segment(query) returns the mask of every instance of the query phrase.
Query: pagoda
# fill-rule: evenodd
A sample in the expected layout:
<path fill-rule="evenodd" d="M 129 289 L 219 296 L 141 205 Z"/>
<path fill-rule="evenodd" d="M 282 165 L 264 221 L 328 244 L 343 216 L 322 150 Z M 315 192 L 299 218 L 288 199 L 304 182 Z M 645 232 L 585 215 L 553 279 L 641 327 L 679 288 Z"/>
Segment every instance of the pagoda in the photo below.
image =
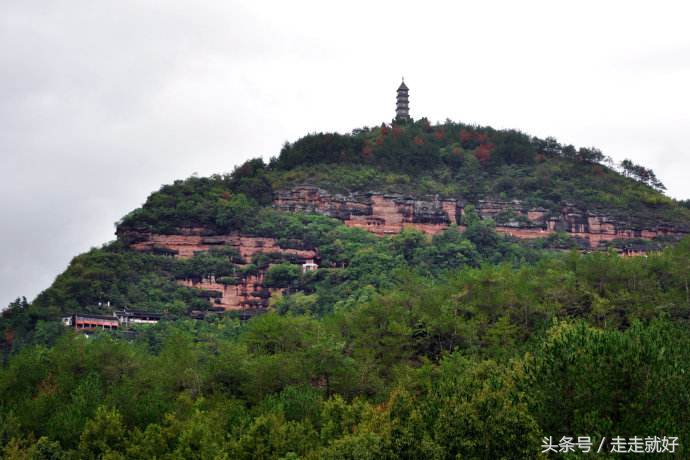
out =
<path fill-rule="evenodd" d="M 408 92 L 409 90 L 405 83 L 403 78 L 402 82 L 397 90 L 396 107 L 396 121 L 401 122 L 405 122 L 410 120 L 409 111 L 409 103 Z"/>

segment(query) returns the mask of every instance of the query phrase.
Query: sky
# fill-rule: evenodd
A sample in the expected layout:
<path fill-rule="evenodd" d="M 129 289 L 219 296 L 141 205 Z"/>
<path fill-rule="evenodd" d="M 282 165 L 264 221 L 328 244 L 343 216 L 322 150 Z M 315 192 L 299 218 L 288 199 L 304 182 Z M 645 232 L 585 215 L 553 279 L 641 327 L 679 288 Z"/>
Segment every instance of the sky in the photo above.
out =
<path fill-rule="evenodd" d="M 395 91 L 403 75 L 410 90 L 411 116 L 436 121 L 452 120 L 520 130 L 539 137 L 553 136 L 562 143 L 597 147 L 618 162 L 626 158 L 653 169 L 675 199 L 690 199 L 690 140 L 685 138 L 690 131 L 690 6 L 684 1 L 416 1 L 196 1 L 3 0 L 0 9 L 0 309 L 19 295 L 32 299 L 66 269 L 72 257 L 114 239 L 114 223 L 162 185 L 188 176 L 228 172 L 248 158 L 276 156 L 282 144 L 312 132 L 350 132 L 353 128 L 389 122 L 394 117 Z"/>

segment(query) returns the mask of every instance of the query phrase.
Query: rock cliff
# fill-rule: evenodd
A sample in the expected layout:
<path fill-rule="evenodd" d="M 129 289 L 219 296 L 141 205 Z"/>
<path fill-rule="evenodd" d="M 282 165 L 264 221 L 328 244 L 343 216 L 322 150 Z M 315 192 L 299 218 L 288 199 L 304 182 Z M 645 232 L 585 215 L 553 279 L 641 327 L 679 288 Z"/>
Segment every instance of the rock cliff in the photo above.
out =
<path fill-rule="evenodd" d="M 165 252 L 183 259 L 192 257 L 195 253 L 207 251 L 213 248 L 226 247 L 234 249 L 245 260 L 250 260 L 256 253 L 278 253 L 302 260 L 312 259 L 316 257 L 316 252 L 312 250 L 303 250 L 288 248 L 282 248 L 275 239 L 234 234 L 226 235 L 204 235 L 205 229 L 183 229 L 180 234 L 170 235 L 165 235 L 143 232 L 130 232 L 118 236 L 127 240 L 131 248 L 139 251 Z"/>
<path fill-rule="evenodd" d="M 412 227 L 432 235 L 438 233 L 451 224 L 459 224 L 462 230 L 462 216 L 467 203 L 460 200 L 431 197 L 422 200 L 400 195 L 384 194 L 374 192 L 343 195 L 330 193 L 320 188 L 309 186 L 299 186 L 277 193 L 273 203 L 276 208 L 286 211 L 313 212 L 340 219 L 348 226 L 361 228 L 380 235 L 399 233 L 404 227 Z M 646 228 L 636 226 L 593 212 L 565 204 L 559 213 L 540 208 L 529 208 L 519 201 L 481 200 L 473 204 L 480 218 L 493 218 L 496 222 L 496 231 L 523 239 L 544 237 L 559 231 L 566 232 L 572 236 L 583 239 L 594 250 L 603 242 L 621 239 L 643 238 L 650 239 L 661 236 L 681 236 L 688 233 L 688 229 L 676 227 L 662 223 Z"/>
<path fill-rule="evenodd" d="M 317 213 L 339 219 L 347 226 L 360 228 L 381 236 L 400 233 L 404 228 L 414 228 L 431 235 L 437 234 L 454 223 L 463 231 L 463 215 L 468 204 L 473 204 L 477 213 L 483 219 L 491 218 L 495 221 L 497 232 L 522 239 L 542 238 L 557 232 L 565 232 L 582 242 L 583 247 L 593 249 L 603 247 L 607 241 L 633 239 L 651 239 L 661 236 L 681 236 L 689 233 L 687 229 L 661 223 L 649 228 L 636 227 L 606 216 L 565 204 L 559 212 L 538 208 L 529 208 L 519 201 L 480 200 L 474 204 L 455 199 L 443 199 L 436 196 L 421 199 L 397 194 L 367 193 L 335 194 L 314 186 L 299 186 L 276 193 L 273 203 L 274 208 L 289 212 Z M 261 253 L 277 253 L 288 257 L 295 263 L 301 264 L 310 259 L 318 260 L 318 249 L 297 249 L 281 247 L 275 239 L 237 234 L 217 235 L 202 227 L 181 228 L 174 234 L 163 235 L 144 231 L 126 230 L 118 233 L 118 238 L 133 249 L 168 255 L 184 259 L 213 248 L 225 247 L 234 249 L 244 261 L 250 261 L 254 255 Z M 257 274 L 244 277 L 236 284 L 223 284 L 214 279 L 192 279 L 178 280 L 179 284 L 197 289 L 209 300 L 210 305 L 228 310 L 260 309 L 267 307 L 270 296 L 278 290 L 264 288 L 265 269 Z"/>
<path fill-rule="evenodd" d="M 245 262 L 250 262 L 253 256 L 260 253 L 269 254 L 280 254 L 300 264 L 310 260 L 318 260 L 318 252 L 314 249 L 303 250 L 281 247 L 275 239 L 234 234 L 228 235 L 208 235 L 208 230 L 201 228 L 179 229 L 178 234 L 168 235 L 132 231 L 120 232 L 117 236 L 134 250 L 164 254 L 183 259 L 191 258 L 197 253 L 223 247 L 234 249 Z M 200 295 L 208 299 L 210 306 L 221 307 L 225 310 L 261 309 L 268 305 L 269 298 L 280 289 L 266 289 L 263 282 L 266 270 L 261 270 L 255 275 L 248 275 L 240 279 L 238 284 L 223 284 L 212 278 L 178 280 L 178 284 L 200 290 Z"/>
<path fill-rule="evenodd" d="M 356 193 L 347 195 L 331 194 L 325 190 L 309 186 L 302 186 L 278 192 L 273 204 L 276 208 L 291 212 L 308 212 L 321 214 L 342 220 L 348 226 L 362 228 L 378 235 L 396 234 L 406 227 L 414 227 L 430 234 L 438 233 L 451 224 L 458 223 L 459 212 L 462 212 L 462 205 L 453 199 L 439 199 L 421 200 L 396 194 L 364 193 Z"/>

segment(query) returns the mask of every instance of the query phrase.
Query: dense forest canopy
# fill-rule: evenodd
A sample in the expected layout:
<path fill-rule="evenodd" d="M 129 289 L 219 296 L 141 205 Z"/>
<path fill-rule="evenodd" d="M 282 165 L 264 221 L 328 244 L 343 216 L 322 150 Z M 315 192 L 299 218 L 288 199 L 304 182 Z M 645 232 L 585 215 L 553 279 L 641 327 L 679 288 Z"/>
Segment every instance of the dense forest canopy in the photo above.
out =
<path fill-rule="evenodd" d="M 394 458 L 537 458 L 542 437 L 589 435 L 596 443 L 603 436 L 667 435 L 687 439 L 690 401 L 688 318 L 690 314 L 690 240 L 647 258 L 623 258 L 613 254 L 566 253 L 519 264 L 507 262 L 451 269 L 436 277 L 415 267 L 439 249 L 413 243 L 418 235 L 406 234 L 391 242 L 388 257 L 399 258 L 399 268 L 391 275 L 384 260 L 372 260 L 366 269 L 386 270 L 375 273 L 323 273 L 340 279 L 280 299 L 273 311 L 244 322 L 234 319 L 167 321 L 141 331 L 132 339 L 105 332 L 88 338 L 71 333 L 54 333 L 42 321 L 30 342 L 13 354 L 0 372 L 0 437 L 6 458 L 47 455 L 70 458 L 208 458 L 226 454 L 229 458 Z M 446 235 L 446 243 L 473 257 L 457 235 Z M 333 311 L 320 312 L 321 295 L 332 296 Z M 20 316 L 28 306 L 19 301 L 6 319 Z"/>
<path fill-rule="evenodd" d="M 0 316 L 0 457 L 11 459 L 212 459 L 373 459 L 540 458 L 544 438 L 589 436 L 597 447 L 602 438 L 609 453 L 613 436 L 667 436 L 681 439 L 675 455 L 686 459 L 690 427 L 690 239 L 647 242 L 648 256 L 622 258 L 616 251 L 583 253 L 578 242 L 563 232 L 526 242 L 497 233 L 493 220 L 480 218 L 471 205 L 465 209 L 462 231 L 454 224 L 432 237 L 411 228 L 383 238 L 326 216 L 283 212 L 271 206 L 275 191 L 305 182 L 336 192 L 375 190 L 415 195 L 437 194 L 470 202 L 486 197 L 521 200 L 550 210 L 566 202 L 608 212 L 629 222 L 690 223 L 690 205 L 667 198 L 655 173 L 628 161 L 614 167 L 597 148 L 577 148 L 508 131 L 449 122 L 435 125 L 422 121 L 360 129 L 348 134 L 313 134 L 285 145 L 276 159 L 248 161 L 229 174 L 183 180 L 164 186 L 118 224 L 119 239 L 74 257 L 66 271 L 31 303 L 19 298 Z M 243 257 L 237 250 L 222 245 L 182 260 L 163 248 L 148 252 L 132 251 L 127 238 L 138 231 L 171 234 L 192 226 L 213 234 L 233 233 L 274 238 L 282 248 L 318 248 L 320 267 L 304 273 L 291 253 L 266 252 Z M 189 312 L 209 310 L 208 294 L 178 282 L 212 278 L 230 287 L 261 271 L 265 287 L 275 290 L 266 312 L 247 320 L 231 313 L 193 320 Z M 64 313 L 109 313 L 110 305 L 164 313 L 159 324 L 83 335 L 60 324 Z"/>

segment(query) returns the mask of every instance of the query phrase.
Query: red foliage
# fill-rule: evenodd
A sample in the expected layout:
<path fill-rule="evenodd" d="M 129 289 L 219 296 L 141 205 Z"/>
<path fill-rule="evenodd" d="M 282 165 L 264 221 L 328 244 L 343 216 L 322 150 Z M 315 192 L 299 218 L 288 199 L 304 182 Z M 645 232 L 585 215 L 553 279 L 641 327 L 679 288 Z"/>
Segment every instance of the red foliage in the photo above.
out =
<path fill-rule="evenodd" d="M 491 156 L 491 154 L 495 146 L 491 144 L 482 144 L 474 150 L 475 157 L 479 160 L 479 162 L 483 165 L 487 163 Z"/>
<path fill-rule="evenodd" d="M 369 145 L 365 145 L 362 150 L 362 153 L 363 157 L 368 158 L 372 156 L 373 150 L 371 146 Z"/>
<path fill-rule="evenodd" d="M 401 127 L 399 126 L 394 126 L 392 129 L 392 133 L 394 137 L 395 138 L 399 138 L 403 131 Z"/>
<path fill-rule="evenodd" d="M 418 135 L 416 135 L 413 141 L 415 145 L 423 145 L 424 143 L 424 139 Z"/>
<path fill-rule="evenodd" d="M 386 136 L 389 133 L 390 129 L 384 124 L 382 124 L 381 129 L 381 134 L 382 136 Z"/>
<path fill-rule="evenodd" d="M 11 346 L 13 343 L 15 336 L 15 334 L 13 330 L 8 328 L 4 332 L 4 339 L 7 344 Z"/>
<path fill-rule="evenodd" d="M 463 129 L 460 130 L 460 139 L 462 143 L 465 143 L 470 141 L 474 138 L 473 133 L 463 128 Z"/>
<path fill-rule="evenodd" d="M 380 145 L 379 146 L 383 144 L 384 140 L 383 136 L 378 136 L 375 141 L 376 145 Z"/>
<path fill-rule="evenodd" d="M 434 136 L 437 141 L 440 141 L 444 139 L 445 135 L 444 131 L 442 129 L 438 129 L 434 131 Z"/>

